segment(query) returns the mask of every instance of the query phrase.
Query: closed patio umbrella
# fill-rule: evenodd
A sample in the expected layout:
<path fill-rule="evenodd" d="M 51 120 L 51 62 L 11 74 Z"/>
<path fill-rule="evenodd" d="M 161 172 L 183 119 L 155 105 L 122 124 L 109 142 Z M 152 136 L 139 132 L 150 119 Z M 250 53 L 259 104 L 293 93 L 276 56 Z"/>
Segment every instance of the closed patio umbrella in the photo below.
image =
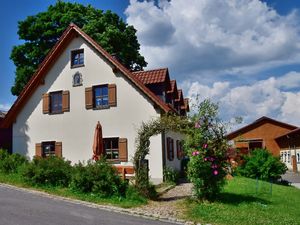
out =
<path fill-rule="evenodd" d="M 103 142 L 102 131 L 102 127 L 99 121 L 98 122 L 95 129 L 93 145 L 93 158 L 95 161 L 99 160 L 100 157 L 103 153 Z"/>

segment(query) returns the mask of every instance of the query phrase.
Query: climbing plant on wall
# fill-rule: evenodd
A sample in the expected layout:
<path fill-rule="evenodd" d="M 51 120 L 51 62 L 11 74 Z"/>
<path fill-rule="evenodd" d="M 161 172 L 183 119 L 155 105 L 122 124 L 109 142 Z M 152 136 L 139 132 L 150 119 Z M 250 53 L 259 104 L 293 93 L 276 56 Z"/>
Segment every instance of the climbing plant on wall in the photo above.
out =
<path fill-rule="evenodd" d="M 146 196 L 150 195 L 149 190 L 150 186 L 149 182 L 147 165 L 143 163 L 145 157 L 149 154 L 150 146 L 150 137 L 154 136 L 163 132 L 170 131 L 185 133 L 189 132 L 192 123 L 187 119 L 189 118 L 172 115 L 167 115 L 160 118 L 150 121 L 146 123 L 143 123 L 138 131 L 138 135 L 136 141 L 136 151 L 133 159 L 134 163 L 135 173 L 135 179 L 136 187 L 140 192 Z"/>
<path fill-rule="evenodd" d="M 228 148 L 227 141 L 225 137 L 226 127 L 218 117 L 218 105 L 208 100 L 206 100 L 195 106 L 194 114 L 188 117 L 181 117 L 173 115 L 167 115 L 157 119 L 142 124 L 138 132 L 136 143 L 136 151 L 133 159 L 134 163 L 136 183 L 136 188 L 147 197 L 151 194 L 151 186 L 149 182 L 147 165 L 143 162 L 149 153 L 150 148 L 150 137 L 168 131 L 180 132 L 186 134 L 185 151 L 188 155 L 190 159 L 188 166 L 188 178 L 193 184 L 194 193 L 197 198 L 202 200 L 205 199 L 211 201 L 216 199 L 224 184 L 228 166 L 226 154 Z"/>

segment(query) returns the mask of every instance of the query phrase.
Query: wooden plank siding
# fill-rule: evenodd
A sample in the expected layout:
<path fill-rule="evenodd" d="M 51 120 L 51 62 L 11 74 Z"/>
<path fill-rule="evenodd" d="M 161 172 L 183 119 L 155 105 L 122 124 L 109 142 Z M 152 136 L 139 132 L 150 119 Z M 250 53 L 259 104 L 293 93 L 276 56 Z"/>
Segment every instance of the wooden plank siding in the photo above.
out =
<path fill-rule="evenodd" d="M 239 134 L 238 136 L 233 139 L 233 140 L 237 147 L 240 145 L 244 146 L 246 144 L 241 144 L 245 142 L 241 142 L 242 140 L 261 139 L 263 140 L 263 147 L 267 148 L 273 155 L 278 156 L 280 155 L 280 147 L 278 143 L 276 142 L 275 138 L 288 132 L 292 130 L 291 129 L 277 124 L 273 124 L 269 122 L 265 122 L 267 123 L 262 123 L 251 129 Z"/>

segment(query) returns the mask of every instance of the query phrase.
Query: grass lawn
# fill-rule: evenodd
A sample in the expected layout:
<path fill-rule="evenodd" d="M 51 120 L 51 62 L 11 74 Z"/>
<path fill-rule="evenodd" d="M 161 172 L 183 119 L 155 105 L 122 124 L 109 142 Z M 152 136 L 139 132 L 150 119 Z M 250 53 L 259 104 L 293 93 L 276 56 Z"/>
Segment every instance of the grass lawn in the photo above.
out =
<path fill-rule="evenodd" d="M 11 174 L 7 175 L 0 172 L 0 183 L 4 183 L 9 184 L 16 186 L 21 187 L 42 191 L 51 194 L 71 198 L 99 204 L 108 204 L 124 208 L 130 208 L 140 206 L 146 204 L 147 200 L 141 196 L 131 189 L 128 190 L 126 198 L 116 197 L 107 198 L 103 198 L 94 194 L 74 192 L 67 188 L 56 187 L 38 186 L 31 186 L 25 183 L 22 179 L 19 174 Z"/>
<path fill-rule="evenodd" d="M 221 225 L 225 224 L 232 225 L 248 225 L 259 224 L 264 225 L 269 224 L 284 225 L 300 225 L 300 189 L 292 187 L 277 185 L 270 185 L 270 183 L 259 181 L 257 186 L 256 180 L 240 177 L 236 177 L 232 180 L 228 181 L 228 183 L 225 187 L 224 192 L 219 200 L 213 203 L 198 203 L 192 200 L 185 200 L 185 206 L 186 210 L 185 215 L 185 219 L 195 221 L 202 223 L 208 223 L 216 225 Z"/>

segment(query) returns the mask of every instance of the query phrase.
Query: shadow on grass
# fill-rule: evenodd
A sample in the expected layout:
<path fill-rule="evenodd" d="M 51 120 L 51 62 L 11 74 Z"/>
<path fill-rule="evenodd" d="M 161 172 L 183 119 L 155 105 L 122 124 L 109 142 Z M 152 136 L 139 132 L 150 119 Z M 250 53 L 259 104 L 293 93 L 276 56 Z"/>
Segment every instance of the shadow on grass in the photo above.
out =
<path fill-rule="evenodd" d="M 267 200 L 259 197 L 254 196 L 237 194 L 231 193 L 222 193 L 218 199 L 217 201 L 225 204 L 238 205 L 242 203 L 247 203 L 258 202 L 258 203 L 266 205 L 270 203 L 271 202 Z"/>

